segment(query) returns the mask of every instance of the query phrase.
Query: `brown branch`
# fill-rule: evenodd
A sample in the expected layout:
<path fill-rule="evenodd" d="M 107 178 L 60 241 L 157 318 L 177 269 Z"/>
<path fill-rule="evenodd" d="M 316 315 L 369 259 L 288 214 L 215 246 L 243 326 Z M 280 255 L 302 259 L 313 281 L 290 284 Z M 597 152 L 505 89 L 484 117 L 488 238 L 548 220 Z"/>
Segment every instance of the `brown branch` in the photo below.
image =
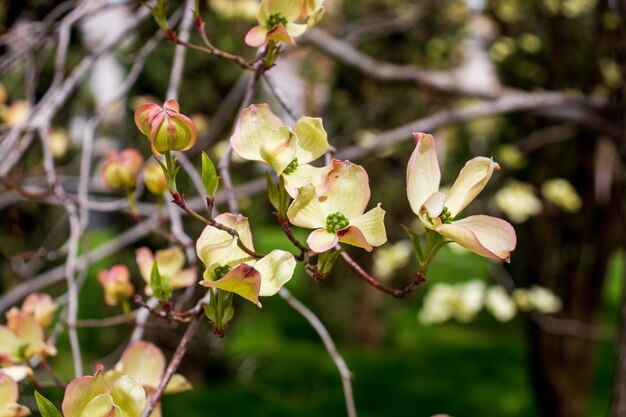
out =
<path fill-rule="evenodd" d="M 407 286 L 402 289 L 395 289 L 387 286 L 381 283 L 369 274 L 352 258 L 344 251 L 339 255 L 345 260 L 347 264 L 355 270 L 360 277 L 375 288 L 381 291 L 391 295 L 397 298 L 402 298 L 414 290 L 413 289 L 427 280 L 422 272 L 417 272 L 414 278 Z"/>

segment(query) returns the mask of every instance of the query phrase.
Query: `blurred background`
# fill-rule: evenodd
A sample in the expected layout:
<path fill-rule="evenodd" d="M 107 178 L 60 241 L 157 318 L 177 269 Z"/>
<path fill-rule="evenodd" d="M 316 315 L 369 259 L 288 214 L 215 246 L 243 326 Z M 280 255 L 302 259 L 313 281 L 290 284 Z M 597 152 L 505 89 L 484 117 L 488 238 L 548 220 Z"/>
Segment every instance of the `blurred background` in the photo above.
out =
<path fill-rule="evenodd" d="M 315 312 L 327 326 L 352 372 L 356 405 L 360 416 L 428 416 L 442 412 L 453 416 L 568 417 L 601 416 L 609 413 L 624 276 L 623 226 L 617 180 L 624 175 L 618 153 L 623 140 L 619 108 L 624 80 L 618 50 L 623 23 L 615 0 L 363 0 L 359 1 L 325 0 L 326 17 L 279 60 L 267 74 L 282 99 L 294 113 L 322 117 L 337 155 L 363 165 L 371 176 L 372 204 L 383 202 L 390 243 L 370 254 L 350 248 L 349 253 L 388 285 L 401 288 L 411 280 L 417 266 L 402 226 L 416 222 L 405 196 L 405 169 L 414 146 L 410 132 L 420 130 L 436 136 L 444 186 L 452 183 L 467 160 L 475 156 L 490 156 L 502 166 L 467 212 L 502 217 L 513 223 L 519 241 L 509 264 L 494 263 L 449 244 L 432 265 L 426 281 L 404 299 L 395 299 L 368 286 L 340 260 L 329 278 L 317 284 L 301 271 L 286 287 Z M 55 112 L 51 144 L 61 183 L 69 193 L 76 193 L 85 126 L 97 107 L 125 80 L 140 51 L 159 29 L 150 17 L 135 22 L 136 2 L 97 2 L 103 7 L 74 22 L 67 18 L 81 2 L 26 0 L 0 3 L 0 112 L 3 138 L 24 119 L 54 83 L 59 21 L 70 22 L 66 74 L 107 45 Z M 291 416 L 346 415 L 339 374 L 314 330 L 279 297 L 264 300 L 262 311 L 242 300 L 236 300 L 236 316 L 224 339 L 215 338 L 206 324 L 194 340 L 180 370 L 195 385 L 192 391 L 164 398 L 165 416 Z M 61 280 L 42 280 L 65 262 L 58 250 L 68 238 L 68 227 L 62 207 L 40 191 L 46 187 L 40 145 L 23 148 L 18 163 L 0 173 L 0 304 L 4 311 L 24 297 L 14 288 L 27 288 L 31 281 L 63 302 L 65 287 Z M 234 64 L 190 49 L 186 57 L 179 99 L 184 114 L 193 114 L 202 133 L 189 158 L 199 167 L 199 151 L 206 150 L 215 161 L 223 154 L 245 87 L 245 73 Z M 102 187 L 98 167 L 111 149 L 133 147 L 150 156 L 149 144 L 133 126 L 133 108 L 144 100 L 164 100 L 175 47 L 163 40 L 153 46 L 129 93 L 107 111 L 95 134 L 90 194 L 95 200 L 114 201 L 123 197 Z M 240 210 L 251 219 L 257 250 L 291 249 L 257 181 L 265 167 L 234 159 L 234 184 L 246 186 L 239 195 Z M 252 58 L 256 52 L 242 42 L 247 30 L 256 24 L 257 0 L 200 0 L 208 35 L 216 47 Z M 135 249 L 145 245 L 157 250 L 169 246 L 162 237 L 144 234 L 108 256 L 92 257 L 81 286 L 79 319 L 97 319 L 122 313 L 104 304 L 96 272 L 119 262 L 129 266 L 136 288 L 144 288 L 135 261 Z M 87 364 L 114 365 L 133 330 L 129 324 L 108 327 L 78 329 Z M 124 236 L 136 225 L 123 205 L 117 210 L 92 210 L 80 253 L 98 253 L 98 248 Z M 151 320 L 145 336 L 171 355 L 184 328 Z M 65 333 L 50 364 L 69 380 L 73 372 Z M 264 83 L 253 102 L 268 102 L 287 124 L 292 122 Z M 190 199 L 196 195 L 189 175 L 180 173 L 181 187 Z M 138 205 L 145 214 L 155 210 L 156 199 L 145 194 Z M 187 218 L 184 229 L 195 238 L 203 228 Z M 181 13 L 183 2 L 171 1 L 171 16 Z M 45 392 L 53 400 L 63 397 L 58 389 Z"/>

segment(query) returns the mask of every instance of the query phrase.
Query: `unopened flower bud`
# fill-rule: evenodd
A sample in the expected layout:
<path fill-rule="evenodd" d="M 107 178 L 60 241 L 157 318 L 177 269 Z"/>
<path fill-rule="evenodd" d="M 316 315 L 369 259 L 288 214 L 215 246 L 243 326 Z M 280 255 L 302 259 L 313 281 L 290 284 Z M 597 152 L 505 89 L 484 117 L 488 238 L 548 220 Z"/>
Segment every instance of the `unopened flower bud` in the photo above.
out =
<path fill-rule="evenodd" d="M 144 168 L 143 175 L 144 182 L 146 186 L 151 193 L 156 195 L 160 195 L 168 190 L 168 184 L 166 179 L 162 167 L 158 163 L 154 162 L 147 163 Z"/>
<path fill-rule="evenodd" d="M 160 155 L 169 151 L 182 151 L 190 149 L 196 142 L 198 134 L 198 129 L 192 120 L 179 112 L 180 106 L 176 100 L 169 100 L 164 103 L 163 107 L 158 106 L 157 104 L 151 103 L 140 105 L 135 112 L 135 123 L 139 130 L 150 140 L 153 153 Z"/>
<path fill-rule="evenodd" d="M 104 183 L 107 187 L 115 189 L 122 187 L 133 187 L 136 181 L 136 177 L 140 168 L 143 163 L 143 158 L 137 150 L 130 148 L 119 153 L 112 151 L 103 165 L 102 172 L 102 178 Z"/>
<path fill-rule="evenodd" d="M 129 279 L 130 274 L 126 266 L 122 265 L 116 265 L 108 270 L 103 270 L 98 273 L 98 280 L 104 289 L 105 297 L 105 302 L 109 305 L 117 305 L 119 301 L 127 299 L 134 293 L 134 288 Z"/>

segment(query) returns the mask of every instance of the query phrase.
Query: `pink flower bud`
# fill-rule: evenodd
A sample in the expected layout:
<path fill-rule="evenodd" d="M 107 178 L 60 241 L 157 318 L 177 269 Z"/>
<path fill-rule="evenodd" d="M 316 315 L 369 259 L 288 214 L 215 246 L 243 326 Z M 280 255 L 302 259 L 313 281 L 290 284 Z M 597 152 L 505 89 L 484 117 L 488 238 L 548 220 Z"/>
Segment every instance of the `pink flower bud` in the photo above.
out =
<path fill-rule="evenodd" d="M 153 153 L 159 155 L 169 151 L 182 151 L 190 149 L 197 142 L 198 131 L 193 121 L 188 117 L 179 112 L 180 106 L 176 100 L 169 100 L 164 103 L 163 107 L 159 107 L 157 104 L 151 103 L 144 104 L 138 107 L 134 116 L 136 125 L 141 132 L 150 140 Z"/>
<path fill-rule="evenodd" d="M 144 160 L 140 153 L 136 149 L 128 148 L 119 153 L 112 151 L 103 165 L 102 172 L 102 180 L 107 187 L 114 189 L 122 187 L 131 187 L 135 185 L 137 175 Z"/>
<path fill-rule="evenodd" d="M 98 280 L 104 289 L 105 297 L 105 301 L 109 306 L 117 305 L 119 301 L 129 298 L 134 292 L 134 288 L 129 279 L 129 271 L 125 265 L 116 265 L 108 270 L 101 270 L 98 274 Z"/>
<path fill-rule="evenodd" d="M 158 163 L 154 162 L 150 162 L 145 165 L 143 173 L 143 177 L 145 185 L 152 194 L 159 195 L 163 194 L 164 192 L 168 190 L 168 184 L 166 179 L 162 167 Z"/>

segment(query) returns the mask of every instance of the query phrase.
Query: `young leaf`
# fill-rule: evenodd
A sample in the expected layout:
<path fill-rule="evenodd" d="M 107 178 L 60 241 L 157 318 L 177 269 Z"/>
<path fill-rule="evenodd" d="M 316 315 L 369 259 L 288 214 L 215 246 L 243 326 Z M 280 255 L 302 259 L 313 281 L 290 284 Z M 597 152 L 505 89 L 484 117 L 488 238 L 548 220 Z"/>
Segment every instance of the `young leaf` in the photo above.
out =
<path fill-rule="evenodd" d="M 401 225 L 402 227 L 405 231 L 411 238 L 413 242 L 414 247 L 414 251 L 417 257 L 420 262 L 423 261 L 423 252 L 421 247 L 420 238 L 413 230 L 408 227 L 404 225 Z"/>
<path fill-rule="evenodd" d="M 280 208 L 279 193 L 276 186 L 273 182 L 271 177 L 268 171 L 265 172 L 267 187 L 267 191 L 270 202 L 277 212 L 280 212 Z"/>
<path fill-rule="evenodd" d="M 156 260 L 155 260 L 152 267 L 150 285 L 152 289 L 154 296 L 163 302 L 167 302 L 170 298 L 172 291 L 171 287 L 167 278 L 162 276 L 159 272 L 158 267 Z"/>
<path fill-rule="evenodd" d="M 202 181 L 208 198 L 214 198 L 214 197 L 219 185 L 219 180 L 220 178 L 217 174 L 216 168 L 211 160 L 205 152 L 202 152 Z"/>
<path fill-rule="evenodd" d="M 335 251 L 329 251 L 318 254 L 318 260 L 317 265 L 318 273 L 322 278 L 326 276 L 331 273 L 333 267 L 340 254 L 344 251 L 343 247 L 342 249 Z"/>
<path fill-rule="evenodd" d="M 39 411 L 42 417 L 63 417 L 61 413 L 54 405 L 54 404 L 47 399 L 36 391 L 35 392 L 35 396 Z"/>
<path fill-rule="evenodd" d="M 286 215 L 291 198 L 287 192 L 284 185 L 284 177 L 280 175 L 279 182 L 277 189 L 278 199 L 278 207 L 277 209 L 280 216 L 286 218 Z"/>

